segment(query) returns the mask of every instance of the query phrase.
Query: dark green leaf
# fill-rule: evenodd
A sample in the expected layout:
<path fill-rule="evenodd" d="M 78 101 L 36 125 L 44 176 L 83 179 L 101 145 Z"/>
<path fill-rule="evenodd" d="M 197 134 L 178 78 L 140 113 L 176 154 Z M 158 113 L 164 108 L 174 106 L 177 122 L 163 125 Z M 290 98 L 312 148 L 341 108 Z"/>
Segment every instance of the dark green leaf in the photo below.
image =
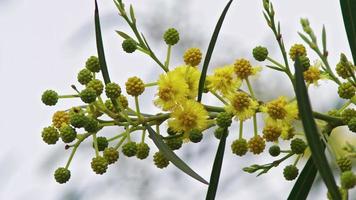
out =
<path fill-rule="evenodd" d="M 117 31 L 115 32 L 123 38 L 126 39 L 132 38 L 130 36 L 125 33 L 121 31 Z"/>
<path fill-rule="evenodd" d="M 136 22 L 136 19 L 134 13 L 134 11 L 132 5 L 130 5 L 130 16 L 133 24 L 137 23 Z"/>
<path fill-rule="evenodd" d="M 227 12 L 233 0 L 230 0 L 227 4 L 222 13 L 217 23 L 208 47 L 208 49 L 205 57 L 203 66 L 202 71 L 199 82 L 198 97 L 198 101 L 201 102 L 203 92 L 205 84 L 206 76 L 211 57 L 220 31 L 222 25 L 225 18 Z"/>
<path fill-rule="evenodd" d="M 100 64 L 101 70 L 105 84 L 112 82 L 110 80 L 110 79 L 107 67 L 104 50 L 101 32 L 100 21 L 98 8 L 97 1 L 95 0 L 95 11 L 94 15 L 95 21 L 95 26 L 96 40 L 98 56 Z"/>
<path fill-rule="evenodd" d="M 354 0 L 340 0 L 341 8 L 343 16 L 344 23 L 348 39 L 350 48 L 352 53 L 354 64 L 356 64 L 356 1 Z"/>
<path fill-rule="evenodd" d="M 226 136 L 224 133 L 220 140 L 216 155 L 215 157 L 213 166 L 210 178 L 210 182 L 207 193 L 206 200 L 214 200 L 216 195 L 216 193 L 218 186 L 220 176 L 222 165 L 225 150 L 226 140 L 227 134 Z"/>
<path fill-rule="evenodd" d="M 313 184 L 315 178 L 317 173 L 317 170 L 312 159 L 313 158 L 309 158 L 307 162 L 293 187 L 293 188 L 288 197 L 288 200 L 305 200 L 307 197 Z"/>
<path fill-rule="evenodd" d="M 153 141 L 159 150 L 164 154 L 167 159 L 171 161 L 174 165 L 188 175 L 197 180 L 205 184 L 209 184 L 209 183 L 194 171 L 182 160 L 164 143 L 160 135 L 157 134 L 150 126 L 146 125 L 145 126 L 148 131 L 149 135 L 149 136 Z"/>
<path fill-rule="evenodd" d="M 322 38 L 323 52 L 325 53 L 327 50 L 327 46 L 326 33 L 325 26 L 323 26 L 322 33 Z"/>
<path fill-rule="evenodd" d="M 295 67 L 296 85 L 295 91 L 298 105 L 299 112 L 305 133 L 311 152 L 314 163 L 320 174 L 330 193 L 335 200 L 341 200 L 341 196 L 340 194 L 333 175 L 325 155 L 324 152 L 324 148 L 314 120 L 312 111 L 306 86 L 304 81 L 302 69 L 299 59 L 297 57 L 294 67 Z"/>

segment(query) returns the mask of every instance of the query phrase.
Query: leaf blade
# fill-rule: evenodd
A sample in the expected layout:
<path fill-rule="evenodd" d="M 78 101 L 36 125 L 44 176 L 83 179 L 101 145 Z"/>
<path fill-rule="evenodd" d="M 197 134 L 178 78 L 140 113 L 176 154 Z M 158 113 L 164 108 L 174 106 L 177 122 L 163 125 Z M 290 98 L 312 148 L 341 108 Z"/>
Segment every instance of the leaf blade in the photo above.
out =
<path fill-rule="evenodd" d="M 352 0 L 340 0 L 341 9 L 343 17 L 344 24 L 346 31 L 348 39 L 349 44 L 353 58 L 354 64 L 356 64 L 356 11 L 355 13 L 356 7 L 356 1 Z"/>
<path fill-rule="evenodd" d="M 209 184 L 207 181 L 194 171 L 183 161 L 164 143 L 162 139 L 149 125 L 145 125 L 145 127 L 147 130 L 149 134 L 149 136 L 153 141 L 159 150 L 164 154 L 167 159 L 171 161 L 174 165 L 188 175 L 197 180 L 205 184 Z"/>
<path fill-rule="evenodd" d="M 208 66 L 209 65 L 212 54 L 221 28 L 227 12 L 233 0 L 230 0 L 225 7 L 216 25 L 211 39 L 209 43 L 208 49 L 205 57 L 203 66 L 202 71 L 199 82 L 198 97 L 198 102 L 201 102 L 203 92 L 205 83 Z"/>
<path fill-rule="evenodd" d="M 296 85 L 295 91 L 298 104 L 298 107 L 302 122 L 305 133 L 312 155 L 313 161 L 329 191 L 333 198 L 337 200 L 341 200 L 341 197 L 330 167 L 327 161 L 326 157 L 324 153 L 324 147 L 320 139 L 314 119 L 312 113 L 312 111 L 306 86 L 304 81 L 302 69 L 299 59 L 297 57 L 294 67 L 295 67 Z"/>

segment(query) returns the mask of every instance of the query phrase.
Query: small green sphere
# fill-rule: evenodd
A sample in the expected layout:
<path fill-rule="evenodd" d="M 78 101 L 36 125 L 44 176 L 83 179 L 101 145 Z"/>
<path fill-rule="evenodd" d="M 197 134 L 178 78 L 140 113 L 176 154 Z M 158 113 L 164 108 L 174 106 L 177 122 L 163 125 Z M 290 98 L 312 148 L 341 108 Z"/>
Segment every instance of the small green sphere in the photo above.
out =
<path fill-rule="evenodd" d="M 68 169 L 61 167 L 57 169 L 56 169 L 54 173 L 54 177 L 56 181 L 57 182 L 61 184 L 65 183 L 69 180 L 71 176 L 71 172 Z"/>
<path fill-rule="evenodd" d="M 254 48 L 252 54 L 253 52 L 253 57 L 258 61 L 262 61 L 266 60 L 266 59 L 268 55 L 268 51 L 266 47 L 258 46 Z"/>
<path fill-rule="evenodd" d="M 136 156 L 137 158 L 142 160 L 147 158 L 149 154 L 150 149 L 149 146 L 145 143 L 140 143 L 138 144 L 137 145 L 137 149 Z"/>
<path fill-rule="evenodd" d="M 107 170 L 108 166 L 108 162 L 104 157 L 98 156 L 99 157 L 94 157 L 91 162 L 91 167 L 93 171 L 97 174 L 104 174 Z"/>
<path fill-rule="evenodd" d="M 345 124 L 349 123 L 349 122 L 352 118 L 356 117 L 356 110 L 351 108 L 347 108 L 349 109 L 345 109 L 342 113 L 341 116 L 343 121 Z"/>
<path fill-rule="evenodd" d="M 70 123 L 73 127 L 77 128 L 81 128 L 85 126 L 88 121 L 88 118 L 83 114 L 72 114 L 74 115 L 70 115 Z"/>
<path fill-rule="evenodd" d="M 96 92 L 94 89 L 90 88 L 87 88 L 85 89 L 80 92 L 80 96 L 81 100 L 85 103 L 91 103 L 95 101 L 97 97 Z"/>
<path fill-rule="evenodd" d="M 301 66 L 302 66 L 304 71 L 308 69 L 310 66 L 310 59 L 306 56 L 304 55 L 299 57 L 299 62 L 300 60 Z"/>
<path fill-rule="evenodd" d="M 134 142 L 129 142 L 125 144 L 122 147 L 122 152 L 125 156 L 130 157 L 132 157 L 136 155 L 137 151 L 137 144 Z"/>
<path fill-rule="evenodd" d="M 216 118 L 216 122 L 218 126 L 223 128 L 227 128 L 231 125 L 232 121 L 232 115 L 229 113 L 225 112 L 221 112 L 221 114 L 220 112 Z"/>
<path fill-rule="evenodd" d="M 300 138 L 296 138 L 292 140 L 290 145 L 292 152 L 296 154 L 300 154 L 304 153 L 304 152 L 307 147 L 306 143 L 301 139 Z"/>
<path fill-rule="evenodd" d="M 346 83 L 342 83 L 338 88 L 338 93 L 341 98 L 347 99 L 351 99 L 355 94 L 356 89 L 355 88 L 352 84 L 351 82 L 344 82 Z"/>
<path fill-rule="evenodd" d="M 105 149 L 106 148 L 107 148 L 109 143 L 108 142 L 107 138 L 105 137 L 99 136 L 101 137 L 97 137 L 96 141 L 97 140 L 98 151 L 104 151 Z M 93 143 L 93 148 L 95 148 L 94 141 Z"/>
<path fill-rule="evenodd" d="M 175 135 L 178 133 L 176 132 L 171 128 L 169 127 L 167 130 L 168 135 Z"/>
<path fill-rule="evenodd" d="M 127 53 L 131 53 L 135 52 L 137 48 L 137 44 L 133 39 L 129 38 L 130 39 L 125 39 L 122 43 L 122 47 L 125 52 Z"/>
<path fill-rule="evenodd" d="M 278 145 L 274 145 L 270 147 L 269 150 L 269 154 L 274 157 L 276 157 L 280 155 L 280 147 Z"/>
<path fill-rule="evenodd" d="M 179 36 L 179 32 L 177 30 L 173 28 L 170 28 L 166 30 L 163 36 L 163 38 L 167 45 L 172 45 L 173 47 L 173 45 L 177 44 L 180 38 Z"/>
<path fill-rule="evenodd" d="M 109 110 L 113 112 L 116 112 L 116 110 L 111 100 L 109 99 L 107 100 L 106 100 L 104 104 L 105 104 L 105 107 Z"/>
<path fill-rule="evenodd" d="M 231 144 L 231 148 L 232 152 L 233 153 L 239 156 L 242 156 L 246 154 L 248 150 L 248 145 L 246 140 L 242 138 L 236 140 Z"/>
<path fill-rule="evenodd" d="M 183 142 L 182 138 L 178 137 L 180 138 L 174 138 L 166 139 L 166 143 L 168 147 L 172 150 L 177 150 L 181 148 L 183 143 Z"/>
<path fill-rule="evenodd" d="M 298 168 L 296 166 L 292 165 L 289 165 L 285 167 L 283 173 L 284 176 L 286 180 L 290 181 L 295 179 L 298 176 L 299 172 Z"/>
<path fill-rule="evenodd" d="M 44 142 L 50 145 L 55 144 L 57 143 L 55 142 L 57 142 L 59 138 L 59 134 L 56 128 L 52 126 L 48 126 L 50 127 L 45 127 L 42 132 L 42 138 Z"/>
<path fill-rule="evenodd" d="M 103 157 L 107 160 L 108 164 L 112 164 L 116 162 L 119 158 L 119 153 L 116 149 L 112 147 L 107 147 L 109 148 L 105 148 L 103 153 Z"/>
<path fill-rule="evenodd" d="M 351 70 L 349 66 L 351 65 L 345 65 L 345 63 L 343 62 L 339 62 L 336 66 L 336 71 L 338 75 L 344 79 L 350 78 L 353 75 L 349 72 L 352 71 L 354 70 L 352 68 Z"/>
<path fill-rule="evenodd" d="M 158 168 L 162 169 L 168 166 L 169 165 L 169 161 L 164 155 L 164 154 L 159 151 L 160 152 L 156 152 L 153 156 L 153 159 L 154 163 Z"/>
<path fill-rule="evenodd" d="M 96 73 L 100 71 L 101 67 L 100 69 L 100 64 L 99 60 L 96 56 L 92 56 L 88 58 L 86 62 L 86 68 L 92 72 L 96 72 Z"/>
<path fill-rule="evenodd" d="M 198 143 L 202 140 L 203 136 L 202 132 L 197 129 L 194 129 L 189 132 L 189 137 L 190 141 L 194 143 Z"/>
<path fill-rule="evenodd" d="M 65 143 L 69 143 L 75 140 L 76 138 L 76 134 L 77 136 L 76 130 L 69 125 L 65 124 L 66 125 L 62 125 L 60 129 L 60 136 L 63 142 Z"/>
<path fill-rule="evenodd" d="M 216 129 L 215 128 L 214 135 L 215 137 L 220 140 L 224 134 L 226 137 L 227 137 L 229 133 L 227 128 L 219 127 Z"/>
<path fill-rule="evenodd" d="M 341 171 L 341 172 L 350 171 L 352 170 L 352 161 L 347 157 L 341 157 L 336 160 L 337 164 Z"/>
<path fill-rule="evenodd" d="M 354 117 L 349 121 L 348 126 L 349 130 L 356 133 L 356 117 Z"/>
<path fill-rule="evenodd" d="M 56 92 L 52 90 L 46 90 L 42 95 L 41 99 L 44 104 L 48 106 L 52 106 L 56 105 L 57 101 L 58 103 L 58 97 L 59 99 L 57 92 Z"/>
<path fill-rule="evenodd" d="M 91 89 L 95 90 L 97 96 L 100 96 L 102 94 L 104 87 L 103 83 L 101 83 L 103 82 L 97 79 L 94 79 L 90 81 L 86 86 L 87 88 L 91 88 Z"/>
<path fill-rule="evenodd" d="M 112 99 L 117 98 L 119 97 L 121 93 L 121 89 L 119 85 L 115 83 L 108 83 L 105 88 L 105 92 L 107 97 Z"/>
<path fill-rule="evenodd" d="M 95 119 L 91 117 L 87 117 L 87 121 L 84 127 L 85 130 L 90 133 L 94 133 L 98 131 L 99 129 L 99 122 Z"/>
<path fill-rule="evenodd" d="M 85 85 L 89 83 L 93 78 L 92 72 L 89 70 L 85 68 L 80 71 L 79 72 L 77 76 L 77 79 L 80 84 Z"/>
<path fill-rule="evenodd" d="M 340 179 L 341 177 L 341 186 L 346 189 L 350 189 L 354 187 L 356 184 L 356 178 L 355 174 L 351 171 L 346 171 L 342 173 Z"/>

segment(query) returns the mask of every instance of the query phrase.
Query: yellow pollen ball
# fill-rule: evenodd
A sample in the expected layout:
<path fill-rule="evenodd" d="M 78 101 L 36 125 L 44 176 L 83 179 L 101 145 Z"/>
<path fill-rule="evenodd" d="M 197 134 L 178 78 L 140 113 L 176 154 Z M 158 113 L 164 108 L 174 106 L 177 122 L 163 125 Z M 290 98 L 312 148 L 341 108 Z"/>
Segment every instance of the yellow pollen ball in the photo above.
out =
<path fill-rule="evenodd" d="M 240 79 L 244 79 L 251 75 L 253 75 L 253 68 L 249 61 L 245 59 L 239 59 L 235 61 L 234 66 L 234 70 L 236 74 Z"/>

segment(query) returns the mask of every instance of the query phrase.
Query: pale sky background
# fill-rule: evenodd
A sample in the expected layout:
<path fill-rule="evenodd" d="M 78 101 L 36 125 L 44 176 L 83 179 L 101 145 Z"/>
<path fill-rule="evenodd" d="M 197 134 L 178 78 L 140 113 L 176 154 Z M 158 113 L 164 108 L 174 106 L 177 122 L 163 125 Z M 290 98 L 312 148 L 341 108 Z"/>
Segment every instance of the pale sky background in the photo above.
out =
<path fill-rule="evenodd" d="M 0 156 L 0 199 L 16 200 L 29 199 L 33 200 L 82 199 L 88 200 L 135 199 L 155 200 L 164 199 L 204 199 L 207 187 L 183 174 L 172 165 L 165 170 L 160 170 L 153 166 L 152 157 L 143 162 L 136 159 L 127 159 L 121 156 L 119 163 L 109 168 L 109 172 L 102 176 L 95 175 L 90 169 L 90 161 L 93 154 L 89 142 L 80 147 L 71 165 L 72 177 L 68 184 L 60 185 L 53 180 L 53 171 L 58 167 L 64 165 L 70 152 L 66 152 L 61 145 L 49 146 L 43 143 L 40 136 L 42 128 L 50 123 L 52 114 L 57 110 L 76 105 L 79 101 L 66 100 L 60 101 L 56 107 L 45 107 L 39 99 L 45 89 L 53 89 L 63 94 L 73 94 L 70 84 L 76 84 L 76 74 L 82 68 L 87 57 L 96 54 L 93 19 L 94 1 L 82 0 L 47 1 L 43 0 L 0 0 L 0 64 L 1 118 L 0 122 L 2 141 Z M 176 27 L 181 33 L 181 44 L 173 50 L 175 56 L 171 61 L 177 65 L 182 63 L 181 55 L 185 48 L 195 46 L 202 48 L 204 53 L 216 22 L 227 1 L 201 0 L 181 0 L 177 1 L 151 0 L 123 0 L 128 4 L 133 2 L 139 26 L 160 59 L 165 57 L 165 46 L 160 37 L 167 27 Z M 211 69 L 217 66 L 232 63 L 236 58 L 245 57 L 252 59 L 251 50 L 257 45 L 268 46 L 272 56 L 279 59 L 279 53 L 271 32 L 266 25 L 262 13 L 262 3 L 258 0 L 234 1 L 224 23 L 211 63 Z M 334 0 L 318 0 L 280 1 L 274 0 L 274 4 L 278 19 L 280 20 L 286 47 L 301 41 L 296 32 L 301 30 L 299 23 L 299 17 L 308 17 L 318 37 L 323 23 L 326 27 L 331 64 L 335 65 L 342 51 L 351 59 L 338 2 Z M 230 143 L 237 137 L 234 131 L 228 139 L 217 198 L 226 200 L 241 199 L 259 200 L 264 199 L 286 199 L 294 183 L 284 181 L 282 171 L 284 166 L 290 164 L 293 160 L 288 161 L 268 174 L 257 178 L 242 171 L 243 167 L 256 163 L 265 163 L 272 158 L 266 154 L 255 158 L 248 156 L 241 159 L 231 154 Z M 116 35 L 115 30 L 129 30 L 117 13 L 115 5 L 111 0 L 99 1 L 105 49 L 110 73 L 113 80 L 123 85 L 127 78 L 135 75 L 141 77 L 147 82 L 153 82 L 161 71 L 150 59 L 138 53 L 131 55 L 125 54 L 121 48 L 122 39 Z M 205 178 L 208 180 L 218 142 L 210 132 L 206 137 L 200 145 L 187 145 L 177 153 Z M 287 79 L 276 72 L 265 70 L 259 78 L 253 82 L 260 95 L 270 99 L 282 95 L 291 95 Z M 315 110 L 324 111 L 338 104 L 335 85 L 323 83 L 319 88 L 312 87 L 310 91 Z M 155 90 L 149 89 L 142 99 L 148 106 L 142 106 L 144 112 L 158 112 L 151 103 Z M 314 187 L 309 199 L 325 199 L 325 187 Z M 205 102 L 216 103 L 214 99 L 204 98 Z M 317 58 L 310 51 L 312 61 Z M 247 129 L 246 137 L 251 136 Z M 152 147 L 151 155 L 156 150 Z"/>

